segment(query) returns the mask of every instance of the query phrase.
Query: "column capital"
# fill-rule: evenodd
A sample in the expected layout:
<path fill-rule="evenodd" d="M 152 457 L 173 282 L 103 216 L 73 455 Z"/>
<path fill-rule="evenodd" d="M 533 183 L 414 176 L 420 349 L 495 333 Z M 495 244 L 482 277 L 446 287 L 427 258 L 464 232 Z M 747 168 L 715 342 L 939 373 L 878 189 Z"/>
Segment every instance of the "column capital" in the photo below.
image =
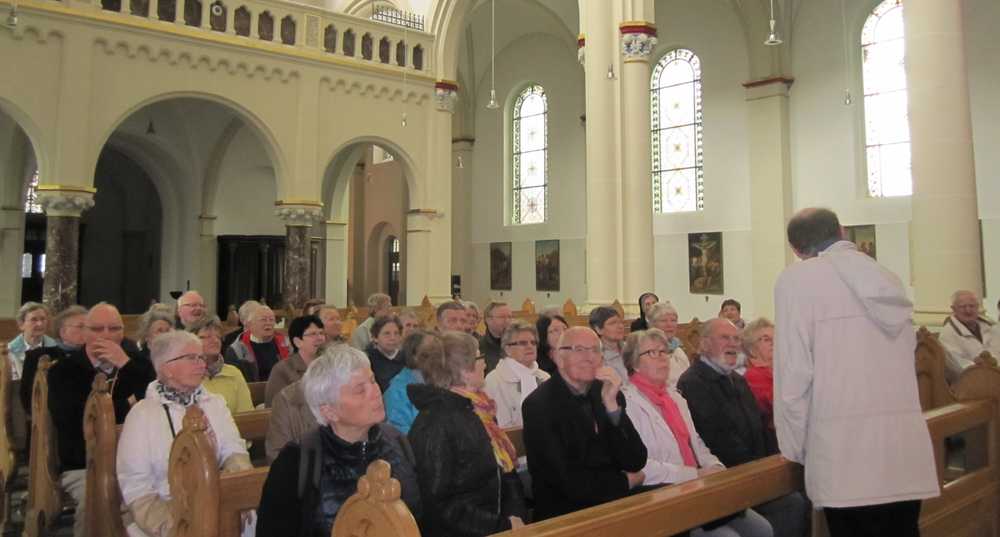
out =
<path fill-rule="evenodd" d="M 577 39 L 578 55 L 578 60 L 581 65 L 585 64 L 586 35 L 580 32 Z"/>
<path fill-rule="evenodd" d="M 47 216 L 80 217 L 84 211 L 94 206 L 94 195 L 97 190 L 91 187 L 42 184 L 36 190 L 38 202 Z"/>
<path fill-rule="evenodd" d="M 447 112 L 453 114 L 458 96 L 458 83 L 448 80 L 438 80 L 435 84 L 435 102 L 437 110 Z"/>
<path fill-rule="evenodd" d="M 280 200 L 275 203 L 276 207 L 275 214 L 284 222 L 286 226 L 299 226 L 308 227 L 323 219 L 323 205 L 321 202 L 309 200 Z"/>
<path fill-rule="evenodd" d="M 654 24 L 646 21 L 628 21 L 620 24 L 619 27 L 621 34 L 621 44 L 622 52 L 626 62 L 631 61 L 646 61 L 658 42 L 657 37 L 657 31 Z"/>

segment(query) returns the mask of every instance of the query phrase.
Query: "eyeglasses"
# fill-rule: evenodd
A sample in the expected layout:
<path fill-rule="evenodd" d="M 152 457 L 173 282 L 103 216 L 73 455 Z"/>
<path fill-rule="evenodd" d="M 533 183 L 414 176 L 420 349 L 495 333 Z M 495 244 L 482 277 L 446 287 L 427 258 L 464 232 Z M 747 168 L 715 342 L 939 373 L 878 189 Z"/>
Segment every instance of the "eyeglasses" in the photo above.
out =
<path fill-rule="evenodd" d="M 123 332 L 124 327 L 121 325 L 104 326 L 100 325 L 88 325 L 87 328 L 89 330 L 96 333 L 102 333 L 106 332 L 111 333 L 118 333 Z"/>
<path fill-rule="evenodd" d="M 665 349 L 659 348 L 654 348 L 639 353 L 638 355 L 639 357 L 648 356 L 652 358 L 662 358 L 667 356 L 670 354 Z"/>
<path fill-rule="evenodd" d="M 203 303 L 186 303 L 179 306 L 182 308 L 205 308 L 205 304 Z"/>
<path fill-rule="evenodd" d="M 538 344 L 538 342 L 534 340 L 523 340 L 521 341 L 513 341 L 506 344 L 509 346 L 532 347 L 536 347 Z"/>
<path fill-rule="evenodd" d="M 186 361 L 190 363 L 198 361 L 205 362 L 207 363 L 208 359 L 204 354 L 186 354 L 171 359 L 166 361 L 165 364 L 167 364 L 178 361 Z"/>
<path fill-rule="evenodd" d="M 584 354 L 601 354 L 602 350 L 600 346 L 592 346 L 575 345 L 571 346 L 563 346 L 559 347 L 559 350 L 567 351 L 571 351 L 575 353 Z"/>

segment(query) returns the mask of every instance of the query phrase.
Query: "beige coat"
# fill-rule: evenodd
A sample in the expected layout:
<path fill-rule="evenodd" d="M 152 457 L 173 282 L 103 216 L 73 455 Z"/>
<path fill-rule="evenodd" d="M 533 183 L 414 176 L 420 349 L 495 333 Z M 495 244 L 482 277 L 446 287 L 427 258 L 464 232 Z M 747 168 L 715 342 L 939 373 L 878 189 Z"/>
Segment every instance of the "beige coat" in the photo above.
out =
<path fill-rule="evenodd" d="M 271 416 L 265 442 L 266 455 L 269 463 L 273 462 L 283 447 L 289 442 L 300 442 L 304 434 L 317 427 L 318 423 L 305 400 L 300 381 L 296 381 L 281 390 L 273 400 Z"/>
<path fill-rule="evenodd" d="M 486 376 L 484 391 L 495 401 L 497 409 L 497 423 L 503 428 L 523 426 L 521 410 L 521 405 L 524 399 L 531 392 L 523 389 L 521 381 L 514 368 L 517 363 L 510 358 L 503 358 L 494 370 Z M 549 379 L 550 375 L 539 368 L 536 363 L 531 371 L 539 385 Z"/>

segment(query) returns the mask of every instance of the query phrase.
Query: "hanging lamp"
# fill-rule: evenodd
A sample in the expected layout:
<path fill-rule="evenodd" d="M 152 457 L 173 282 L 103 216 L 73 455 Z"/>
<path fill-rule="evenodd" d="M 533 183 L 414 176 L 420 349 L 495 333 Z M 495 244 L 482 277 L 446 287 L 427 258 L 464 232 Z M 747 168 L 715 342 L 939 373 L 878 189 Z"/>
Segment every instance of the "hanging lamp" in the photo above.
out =
<path fill-rule="evenodd" d="M 491 0 L 491 80 L 490 99 L 486 106 L 487 109 L 494 110 L 498 109 L 499 105 L 496 97 L 495 80 L 495 0 Z"/>
<path fill-rule="evenodd" d="M 776 31 L 776 22 L 774 14 L 774 0 L 770 0 L 770 6 L 769 33 L 768 38 L 764 41 L 764 45 L 773 46 L 781 45 L 783 41 L 778 35 Z"/>

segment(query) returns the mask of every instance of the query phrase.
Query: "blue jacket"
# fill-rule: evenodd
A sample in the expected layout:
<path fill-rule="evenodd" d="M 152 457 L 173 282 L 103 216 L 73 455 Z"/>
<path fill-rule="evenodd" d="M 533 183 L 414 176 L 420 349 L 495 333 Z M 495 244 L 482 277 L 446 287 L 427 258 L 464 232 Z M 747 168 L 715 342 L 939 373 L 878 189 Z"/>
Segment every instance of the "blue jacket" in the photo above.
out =
<path fill-rule="evenodd" d="M 407 394 L 407 387 L 412 384 L 424 384 L 422 373 L 414 369 L 404 367 L 392 380 L 383 395 L 386 411 L 387 421 L 397 429 L 404 434 L 408 434 L 413 422 L 419 413 Z"/>

